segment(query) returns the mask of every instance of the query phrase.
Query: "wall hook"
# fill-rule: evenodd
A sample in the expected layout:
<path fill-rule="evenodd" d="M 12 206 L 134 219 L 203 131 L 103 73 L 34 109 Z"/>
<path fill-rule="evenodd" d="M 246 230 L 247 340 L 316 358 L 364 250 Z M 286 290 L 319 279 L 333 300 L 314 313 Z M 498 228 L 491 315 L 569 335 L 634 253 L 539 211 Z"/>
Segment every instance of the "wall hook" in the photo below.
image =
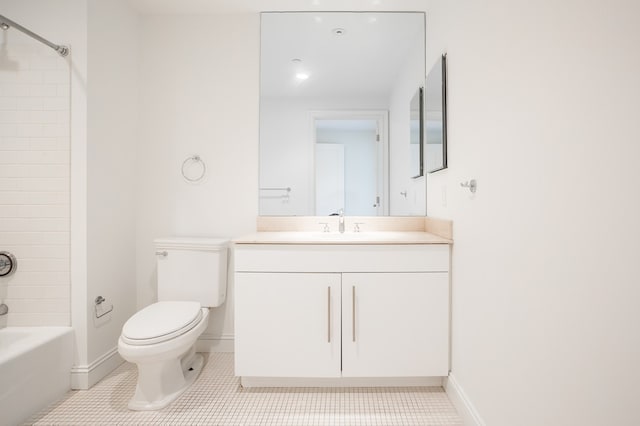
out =
<path fill-rule="evenodd" d="M 471 180 L 466 182 L 460 183 L 461 188 L 462 187 L 469 188 L 469 189 L 471 193 L 475 193 L 477 189 L 477 183 L 475 179 L 471 179 Z"/>

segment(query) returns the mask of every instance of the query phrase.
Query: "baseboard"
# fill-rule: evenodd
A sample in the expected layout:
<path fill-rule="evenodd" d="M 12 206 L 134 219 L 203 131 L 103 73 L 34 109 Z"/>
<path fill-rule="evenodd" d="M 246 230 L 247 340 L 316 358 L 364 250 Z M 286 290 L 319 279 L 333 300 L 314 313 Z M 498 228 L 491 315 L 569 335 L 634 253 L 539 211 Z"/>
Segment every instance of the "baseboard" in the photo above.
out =
<path fill-rule="evenodd" d="M 487 426 L 481 418 L 474 406 L 464 391 L 456 380 L 453 374 L 451 372 L 448 377 L 444 381 L 444 388 L 449 398 L 463 420 L 463 424 L 466 426 Z"/>
<path fill-rule="evenodd" d="M 202 334 L 196 343 L 196 352 L 227 352 L 231 353 L 234 352 L 234 335 L 232 334 L 216 335 Z"/>
<path fill-rule="evenodd" d="M 117 347 L 115 347 L 90 364 L 87 365 L 73 366 L 71 370 L 71 385 L 72 389 L 80 389 L 85 390 L 90 388 L 124 362 L 124 361 L 118 352 Z"/>
<path fill-rule="evenodd" d="M 317 387 L 321 388 L 326 387 L 407 387 L 430 386 L 442 386 L 442 377 L 400 377 L 366 378 L 349 377 L 325 378 L 294 378 L 286 377 L 282 378 L 274 377 L 249 377 L 243 376 L 241 379 L 241 385 L 248 388 L 259 387 Z"/>

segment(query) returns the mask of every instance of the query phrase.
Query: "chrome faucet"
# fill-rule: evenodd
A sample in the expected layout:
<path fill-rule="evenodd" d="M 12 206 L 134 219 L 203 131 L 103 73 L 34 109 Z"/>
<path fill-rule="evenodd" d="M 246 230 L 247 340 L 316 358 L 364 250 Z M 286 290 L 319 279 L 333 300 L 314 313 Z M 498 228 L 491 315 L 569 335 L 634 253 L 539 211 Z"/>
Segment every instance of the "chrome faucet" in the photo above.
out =
<path fill-rule="evenodd" d="M 338 212 L 339 216 L 339 232 L 344 234 L 345 230 L 344 213 L 344 209 L 340 209 Z"/>

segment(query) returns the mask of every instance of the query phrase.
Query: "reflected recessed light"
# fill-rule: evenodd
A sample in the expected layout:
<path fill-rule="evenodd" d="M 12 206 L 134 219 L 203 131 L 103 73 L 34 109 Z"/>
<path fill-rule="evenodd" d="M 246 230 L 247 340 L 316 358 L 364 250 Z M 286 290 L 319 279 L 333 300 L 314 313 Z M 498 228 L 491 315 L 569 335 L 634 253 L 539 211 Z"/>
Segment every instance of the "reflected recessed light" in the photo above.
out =
<path fill-rule="evenodd" d="M 377 17 L 373 16 L 371 16 L 368 18 L 368 22 L 370 23 L 374 23 L 377 22 Z"/>
<path fill-rule="evenodd" d="M 309 75 L 305 73 L 296 73 L 295 77 L 300 80 L 305 80 L 309 78 Z"/>
<path fill-rule="evenodd" d="M 320 16 L 315 16 L 314 18 L 315 22 L 320 23 L 324 22 L 323 21 L 323 18 Z"/>
<path fill-rule="evenodd" d="M 341 28 L 334 28 L 332 31 L 334 35 L 338 36 L 342 36 L 345 35 L 346 31 L 345 29 Z"/>

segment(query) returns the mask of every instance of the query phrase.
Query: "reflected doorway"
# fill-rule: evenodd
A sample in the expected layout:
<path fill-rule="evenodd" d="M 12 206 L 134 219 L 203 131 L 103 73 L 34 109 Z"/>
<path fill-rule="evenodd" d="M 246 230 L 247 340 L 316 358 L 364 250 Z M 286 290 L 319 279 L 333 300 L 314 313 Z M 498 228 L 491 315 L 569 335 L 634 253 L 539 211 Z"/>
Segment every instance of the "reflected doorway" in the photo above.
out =
<path fill-rule="evenodd" d="M 366 117 L 361 117 L 355 112 L 351 114 L 344 112 L 337 116 L 332 116 L 325 114 L 321 117 L 314 117 L 313 121 L 315 166 L 315 216 L 326 216 L 337 213 L 342 209 L 346 216 L 376 216 L 385 214 L 385 139 L 383 129 L 385 129 L 385 115 Z"/>

